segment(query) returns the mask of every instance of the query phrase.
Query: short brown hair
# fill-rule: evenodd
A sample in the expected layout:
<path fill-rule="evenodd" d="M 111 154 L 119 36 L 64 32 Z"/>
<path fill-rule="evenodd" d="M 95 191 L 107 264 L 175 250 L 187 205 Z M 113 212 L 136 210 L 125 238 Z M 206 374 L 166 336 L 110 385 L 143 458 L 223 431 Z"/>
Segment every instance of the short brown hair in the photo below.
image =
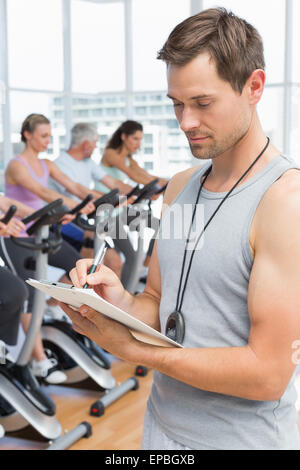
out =
<path fill-rule="evenodd" d="M 50 120 L 48 118 L 41 114 L 37 114 L 33 113 L 33 114 L 28 115 L 22 124 L 21 131 L 21 138 L 22 142 L 26 143 L 27 141 L 25 135 L 24 136 L 25 131 L 30 132 L 28 133 L 33 133 L 38 124 L 50 124 Z"/>
<path fill-rule="evenodd" d="M 212 8 L 188 18 L 174 28 L 163 47 L 158 53 L 158 58 L 164 61 L 169 65 L 185 65 L 201 53 L 208 52 L 216 65 L 219 76 L 224 80 L 230 83 L 233 89 L 241 93 L 247 80 L 255 69 L 265 69 L 264 51 L 261 37 L 257 30 L 245 20 L 238 17 L 224 8 Z"/>

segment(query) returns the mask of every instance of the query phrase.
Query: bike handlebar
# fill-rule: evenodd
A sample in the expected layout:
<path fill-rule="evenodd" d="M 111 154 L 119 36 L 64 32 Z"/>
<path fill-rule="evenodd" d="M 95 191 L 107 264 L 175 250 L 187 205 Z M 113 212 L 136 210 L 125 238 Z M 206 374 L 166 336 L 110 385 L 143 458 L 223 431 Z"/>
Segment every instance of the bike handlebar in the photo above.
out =
<path fill-rule="evenodd" d="M 155 194 L 156 195 L 163 193 L 166 189 L 168 185 L 168 183 L 167 183 L 159 189 Z"/>
<path fill-rule="evenodd" d="M 126 195 L 127 199 L 128 199 L 133 196 L 136 195 L 138 196 L 141 190 L 140 185 L 138 184 L 127 194 Z"/>
<path fill-rule="evenodd" d="M 113 190 L 106 194 L 105 194 L 93 202 L 94 206 L 97 208 L 101 205 L 106 204 L 110 204 L 114 206 L 114 207 L 119 204 L 119 189 L 113 189 Z"/>
<path fill-rule="evenodd" d="M 156 191 L 160 190 L 160 188 L 157 184 L 159 180 L 160 179 L 156 178 L 142 188 L 140 193 L 137 198 L 133 203 L 134 204 L 136 204 L 140 202 L 145 199 L 149 198 L 155 194 L 156 194 Z"/>
<path fill-rule="evenodd" d="M 10 207 L 2 219 L 0 219 L 0 223 L 1 222 L 7 225 L 12 218 L 16 212 L 17 211 L 17 207 L 15 205 L 11 205 Z"/>
<path fill-rule="evenodd" d="M 30 222 L 39 218 L 46 214 L 50 211 L 62 205 L 63 201 L 62 199 L 58 199 L 54 201 L 53 201 L 42 208 L 34 212 L 30 215 L 22 219 L 22 222 L 26 225 Z"/>
<path fill-rule="evenodd" d="M 82 203 L 80 203 L 68 212 L 68 214 L 74 215 L 75 214 L 81 210 L 84 207 L 93 199 L 93 195 L 91 194 L 89 194 L 85 199 L 80 202 Z"/>

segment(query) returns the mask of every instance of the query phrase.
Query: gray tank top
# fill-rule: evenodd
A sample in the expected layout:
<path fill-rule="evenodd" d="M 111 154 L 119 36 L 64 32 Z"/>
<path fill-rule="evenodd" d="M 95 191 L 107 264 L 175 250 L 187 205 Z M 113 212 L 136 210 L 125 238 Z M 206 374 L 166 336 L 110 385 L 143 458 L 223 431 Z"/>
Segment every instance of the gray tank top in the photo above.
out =
<path fill-rule="evenodd" d="M 250 324 L 247 302 L 249 280 L 253 262 L 249 244 L 251 223 L 257 207 L 267 189 L 288 169 L 299 168 L 295 162 L 286 156 L 278 155 L 255 176 L 236 188 L 220 209 L 205 232 L 203 248 L 195 253 L 182 307 L 182 312 L 185 318 L 186 330 L 183 346 L 189 348 L 244 347 L 248 342 Z M 148 406 L 167 435 L 176 441 L 194 449 L 300 449 L 300 443 L 297 425 L 297 415 L 295 407 L 296 393 L 292 379 L 280 400 L 275 402 L 255 401 L 205 391 L 195 388 L 155 371 L 153 384 Z M 176 238 L 172 232 L 170 239 L 163 239 L 162 235 L 168 215 L 174 205 L 194 204 L 201 177 L 209 166 L 208 164 L 196 170 L 186 185 L 163 215 L 161 222 L 158 244 L 158 257 L 160 266 L 162 293 L 160 307 L 160 317 L 162 332 L 164 332 L 167 318 L 175 309 L 177 292 L 184 250 L 185 240 Z M 226 193 L 213 193 L 203 188 L 199 203 L 204 209 L 204 223 L 208 220 Z"/>

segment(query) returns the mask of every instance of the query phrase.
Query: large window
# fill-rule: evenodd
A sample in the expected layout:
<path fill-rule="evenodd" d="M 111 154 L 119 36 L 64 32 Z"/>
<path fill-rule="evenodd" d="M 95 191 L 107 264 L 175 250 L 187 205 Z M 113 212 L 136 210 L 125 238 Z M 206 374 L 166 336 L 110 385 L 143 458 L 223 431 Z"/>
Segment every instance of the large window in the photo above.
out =
<path fill-rule="evenodd" d="M 271 10 L 270 7 L 270 2 L 259 0 L 246 1 L 234 0 L 222 0 L 222 6 L 240 16 L 256 27 L 263 39 L 266 65 L 266 88 L 258 108 L 265 132 L 269 135 L 273 142 L 279 149 L 283 149 L 284 141 L 284 137 L 283 132 L 284 128 L 283 121 L 284 108 L 283 104 L 284 96 L 285 50 L 285 0 L 273 0 Z M 220 4 L 212 0 L 203 0 L 204 8 L 209 8 Z M 272 19 L 270 24 L 270 15 L 271 13 Z"/>
<path fill-rule="evenodd" d="M 238 0 L 222 0 L 222 2 L 217 2 L 213 0 L 204 0 L 203 3 L 204 8 L 208 8 L 218 6 L 222 6 L 243 18 L 257 28 L 263 39 L 265 52 L 267 79 L 267 84 L 283 82 L 284 78 L 284 62 L 285 40 L 285 0 L 272 0 L 272 6 L 269 1 L 259 0 L 244 1 Z"/>
<path fill-rule="evenodd" d="M 190 4 L 189 0 L 133 0 L 132 7 L 133 64 L 133 83 L 135 91 L 146 90 L 162 90 L 166 89 L 166 65 L 156 59 L 157 53 L 162 47 L 172 29 L 180 22 L 190 15 Z"/>
<path fill-rule="evenodd" d="M 90 122 L 98 128 L 99 139 L 97 147 L 94 152 L 93 159 L 98 163 L 99 163 L 107 142 L 109 138 L 121 123 L 126 120 L 126 97 L 124 93 L 114 93 L 101 94 L 101 96 L 87 97 L 74 97 L 72 101 L 72 125 L 81 122 Z M 60 107 L 63 108 L 63 103 Z M 59 104 L 56 109 L 59 109 Z M 69 142 L 65 144 L 68 146 Z"/>
<path fill-rule="evenodd" d="M 258 106 L 258 111 L 264 130 L 271 140 L 274 145 L 279 149 L 283 149 L 283 127 L 282 123 L 283 109 L 284 96 L 282 87 L 266 87 L 264 93 L 260 102 Z"/>
<path fill-rule="evenodd" d="M 296 159 L 299 164 L 300 162 L 300 83 L 298 86 L 294 86 L 292 90 L 292 109 L 291 130 L 291 155 Z"/>
<path fill-rule="evenodd" d="M 121 1 L 114 3 L 103 4 L 99 3 L 85 2 L 78 0 L 73 0 L 71 6 L 72 18 L 71 22 L 72 40 L 72 88 L 74 92 L 95 93 L 101 93 L 107 91 L 125 90 L 125 61 L 124 38 L 124 5 Z"/>
<path fill-rule="evenodd" d="M 33 89 L 54 90 L 63 90 L 63 60 L 62 37 L 62 17 L 61 0 L 7 0 L 8 49 L 9 75 L 9 86 L 14 87 Z"/>
<path fill-rule="evenodd" d="M 23 119 L 31 112 L 43 113 L 50 118 L 52 126 L 52 141 L 47 153 L 48 157 L 55 158 L 61 150 L 69 146 L 71 125 L 80 121 L 95 123 L 99 133 L 99 143 L 94 155 L 95 160 L 99 162 L 107 140 L 119 124 L 127 119 L 135 119 L 143 124 L 145 137 L 141 150 L 136 157 L 149 171 L 162 176 L 170 176 L 194 163 L 187 141 L 176 120 L 172 105 L 166 95 L 166 65 L 156 59 L 159 50 L 176 24 L 204 8 L 222 5 L 243 17 L 257 27 L 263 38 L 265 49 L 267 81 L 265 93 L 258 107 L 265 132 L 271 137 L 276 146 L 300 160 L 300 58 L 297 47 L 299 42 L 300 0 L 224 0 L 220 2 L 209 0 L 0 0 L 0 82 L 7 90 L 8 102 L 2 106 L 2 126 L 0 121 L 0 191 L 3 186 L 1 182 L 1 172 L 11 157 L 22 149 L 19 132 Z"/>
<path fill-rule="evenodd" d="M 53 105 L 54 99 L 54 95 L 37 92 L 30 92 L 12 91 L 10 95 L 11 113 L 11 138 L 13 155 L 16 155 L 22 151 L 24 146 L 20 139 L 20 131 L 23 120 L 31 113 L 37 113 L 45 115 L 50 119 L 52 126 L 52 139 L 47 151 L 45 154 L 40 154 L 41 157 L 53 159 L 58 156 L 61 146 L 60 136 L 64 136 L 65 132 L 63 120 L 55 120 L 54 118 L 55 110 Z"/>
<path fill-rule="evenodd" d="M 299 27 L 300 11 L 300 3 L 298 0 L 294 0 L 293 22 L 292 29 L 293 34 L 292 49 L 292 63 L 293 67 L 292 72 L 292 76 L 293 86 L 291 96 L 291 114 L 291 128 L 290 132 L 291 144 L 291 153 L 294 158 L 300 163 L 300 59 L 299 50 L 298 46 L 300 42 L 300 31 Z"/>
<path fill-rule="evenodd" d="M 292 54 L 293 68 L 293 81 L 300 83 L 300 58 L 299 49 L 298 45 L 300 44 L 300 31 L 299 27 L 300 13 L 300 4 L 299 0 L 294 0 L 293 5 L 294 10 L 293 13 L 293 20 L 294 18 L 292 29 L 293 27 L 293 35 L 292 48 L 293 56 Z"/>

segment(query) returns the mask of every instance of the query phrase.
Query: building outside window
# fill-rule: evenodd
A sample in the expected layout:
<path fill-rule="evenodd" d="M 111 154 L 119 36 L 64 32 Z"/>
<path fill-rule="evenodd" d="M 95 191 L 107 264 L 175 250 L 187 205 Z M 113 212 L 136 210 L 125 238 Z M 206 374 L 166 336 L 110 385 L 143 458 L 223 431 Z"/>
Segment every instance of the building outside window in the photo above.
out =
<path fill-rule="evenodd" d="M 98 163 L 104 150 L 107 140 L 118 126 L 127 119 L 134 119 L 142 123 L 144 128 L 144 140 L 141 150 L 136 156 L 137 160 L 157 174 L 167 177 L 198 162 L 193 159 L 187 141 L 176 120 L 172 104 L 167 96 L 166 65 L 155 58 L 175 24 L 204 8 L 216 6 L 216 2 L 209 0 L 114 0 L 109 2 L 97 0 L 0 0 L 0 18 L 4 52 L 0 60 L 0 77 L 6 101 L 1 107 L 0 134 L 0 190 L 3 189 L 3 171 L 11 157 L 22 150 L 19 133 L 22 122 L 27 114 L 34 112 L 45 114 L 52 122 L 52 141 L 47 153 L 47 158 L 55 159 L 61 150 L 69 146 L 70 127 L 80 121 L 95 123 L 99 133 L 99 144 L 93 157 Z M 256 26 L 262 35 L 265 47 L 267 81 L 264 96 L 258 107 L 265 132 L 270 136 L 275 145 L 300 162 L 300 61 L 296 45 L 300 40 L 299 24 L 300 16 L 300 2 L 296 0 L 272 0 L 272 24 L 269 20 L 270 0 L 222 0 L 222 5 L 248 20 Z M 26 71 L 23 63 L 26 56 Z"/>

